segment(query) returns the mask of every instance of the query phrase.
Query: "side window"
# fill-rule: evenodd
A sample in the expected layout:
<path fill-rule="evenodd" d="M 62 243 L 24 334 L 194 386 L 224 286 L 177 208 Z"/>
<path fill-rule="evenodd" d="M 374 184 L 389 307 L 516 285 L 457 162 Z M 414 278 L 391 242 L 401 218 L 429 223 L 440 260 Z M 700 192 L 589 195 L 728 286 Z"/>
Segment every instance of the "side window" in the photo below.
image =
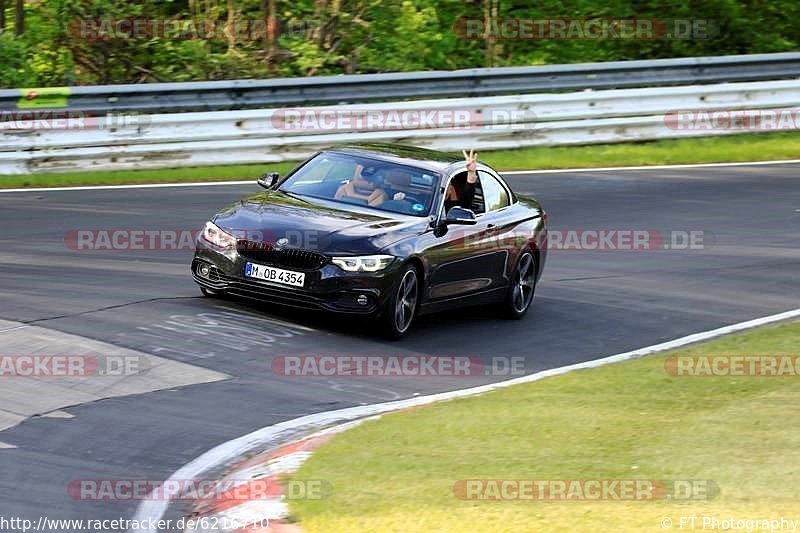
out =
<path fill-rule="evenodd" d="M 475 190 L 472 202 L 470 206 L 467 206 L 476 214 L 480 214 L 484 212 L 484 204 L 481 187 L 481 182 L 479 178 L 475 185 Z M 452 177 L 446 190 L 448 190 L 450 185 L 454 185 L 459 191 L 466 181 L 467 173 L 465 172 L 461 172 Z"/>
<path fill-rule="evenodd" d="M 411 184 L 415 186 L 424 187 L 429 189 L 432 188 L 434 182 L 435 176 L 425 173 L 416 173 L 412 175 Z"/>
<path fill-rule="evenodd" d="M 508 193 L 504 186 L 494 177 L 490 174 L 484 171 L 478 171 L 484 205 L 487 212 L 503 208 L 510 204 Z"/>

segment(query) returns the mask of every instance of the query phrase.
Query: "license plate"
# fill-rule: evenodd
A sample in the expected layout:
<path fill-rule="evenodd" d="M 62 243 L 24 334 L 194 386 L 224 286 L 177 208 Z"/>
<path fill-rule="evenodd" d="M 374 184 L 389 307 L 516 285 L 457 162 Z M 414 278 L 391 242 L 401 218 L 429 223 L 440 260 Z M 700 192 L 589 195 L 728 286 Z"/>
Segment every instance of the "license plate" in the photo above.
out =
<path fill-rule="evenodd" d="M 255 264 L 248 262 L 245 269 L 245 276 L 247 277 L 294 286 L 301 287 L 304 285 L 305 273 L 297 272 L 261 265 Z"/>

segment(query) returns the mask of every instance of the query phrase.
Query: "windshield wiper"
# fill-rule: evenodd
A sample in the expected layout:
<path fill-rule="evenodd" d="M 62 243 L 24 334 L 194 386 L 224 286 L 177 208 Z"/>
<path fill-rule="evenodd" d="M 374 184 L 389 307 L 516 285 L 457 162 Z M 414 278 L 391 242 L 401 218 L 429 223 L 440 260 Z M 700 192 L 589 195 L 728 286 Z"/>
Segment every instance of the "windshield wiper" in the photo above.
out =
<path fill-rule="evenodd" d="M 304 198 L 301 194 L 281 189 L 276 189 L 280 192 L 292 198 L 306 203 L 310 203 L 309 201 Z"/>

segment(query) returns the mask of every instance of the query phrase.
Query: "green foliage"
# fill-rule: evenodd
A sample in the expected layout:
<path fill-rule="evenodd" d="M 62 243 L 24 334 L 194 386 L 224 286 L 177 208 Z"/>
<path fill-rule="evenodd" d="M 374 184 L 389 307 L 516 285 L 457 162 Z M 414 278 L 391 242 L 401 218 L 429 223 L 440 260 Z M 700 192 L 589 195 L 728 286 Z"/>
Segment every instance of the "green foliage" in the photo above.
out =
<path fill-rule="evenodd" d="M 800 3 L 792 0 L 691 0 L 680 2 L 661 0 L 543 0 L 535 2 L 513 2 L 505 0 L 28 0 L 25 5 L 26 31 L 20 38 L 14 35 L 14 1 L 6 0 L 6 28 L 0 34 L 0 87 L 18 87 L 227 79 L 504 66 L 787 51 L 796 49 L 800 41 L 800 26 L 792 22 L 800 16 Z M 499 18 L 570 19 L 712 19 L 712 33 L 706 38 L 637 40 L 615 39 L 504 39 L 467 38 L 456 29 L 463 18 L 483 19 L 487 12 Z M 207 38 L 189 39 L 158 35 L 133 39 L 94 39 L 84 31 L 80 21 L 126 19 L 164 19 L 235 21 L 265 20 L 273 14 L 280 23 L 280 35 L 273 39 L 264 34 L 232 38 L 221 32 Z"/>

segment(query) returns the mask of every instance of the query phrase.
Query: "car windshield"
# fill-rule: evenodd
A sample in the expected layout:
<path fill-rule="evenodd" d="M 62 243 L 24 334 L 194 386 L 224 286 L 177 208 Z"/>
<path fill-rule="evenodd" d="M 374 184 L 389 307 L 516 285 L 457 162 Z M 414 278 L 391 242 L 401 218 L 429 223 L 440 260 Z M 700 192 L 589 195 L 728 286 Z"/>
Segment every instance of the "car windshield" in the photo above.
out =
<path fill-rule="evenodd" d="M 282 183 L 279 189 L 285 192 L 349 204 L 365 206 L 385 211 L 416 216 L 425 216 L 429 213 L 436 185 L 440 176 L 428 170 L 377 160 L 336 153 L 322 153 L 308 162 Z"/>

